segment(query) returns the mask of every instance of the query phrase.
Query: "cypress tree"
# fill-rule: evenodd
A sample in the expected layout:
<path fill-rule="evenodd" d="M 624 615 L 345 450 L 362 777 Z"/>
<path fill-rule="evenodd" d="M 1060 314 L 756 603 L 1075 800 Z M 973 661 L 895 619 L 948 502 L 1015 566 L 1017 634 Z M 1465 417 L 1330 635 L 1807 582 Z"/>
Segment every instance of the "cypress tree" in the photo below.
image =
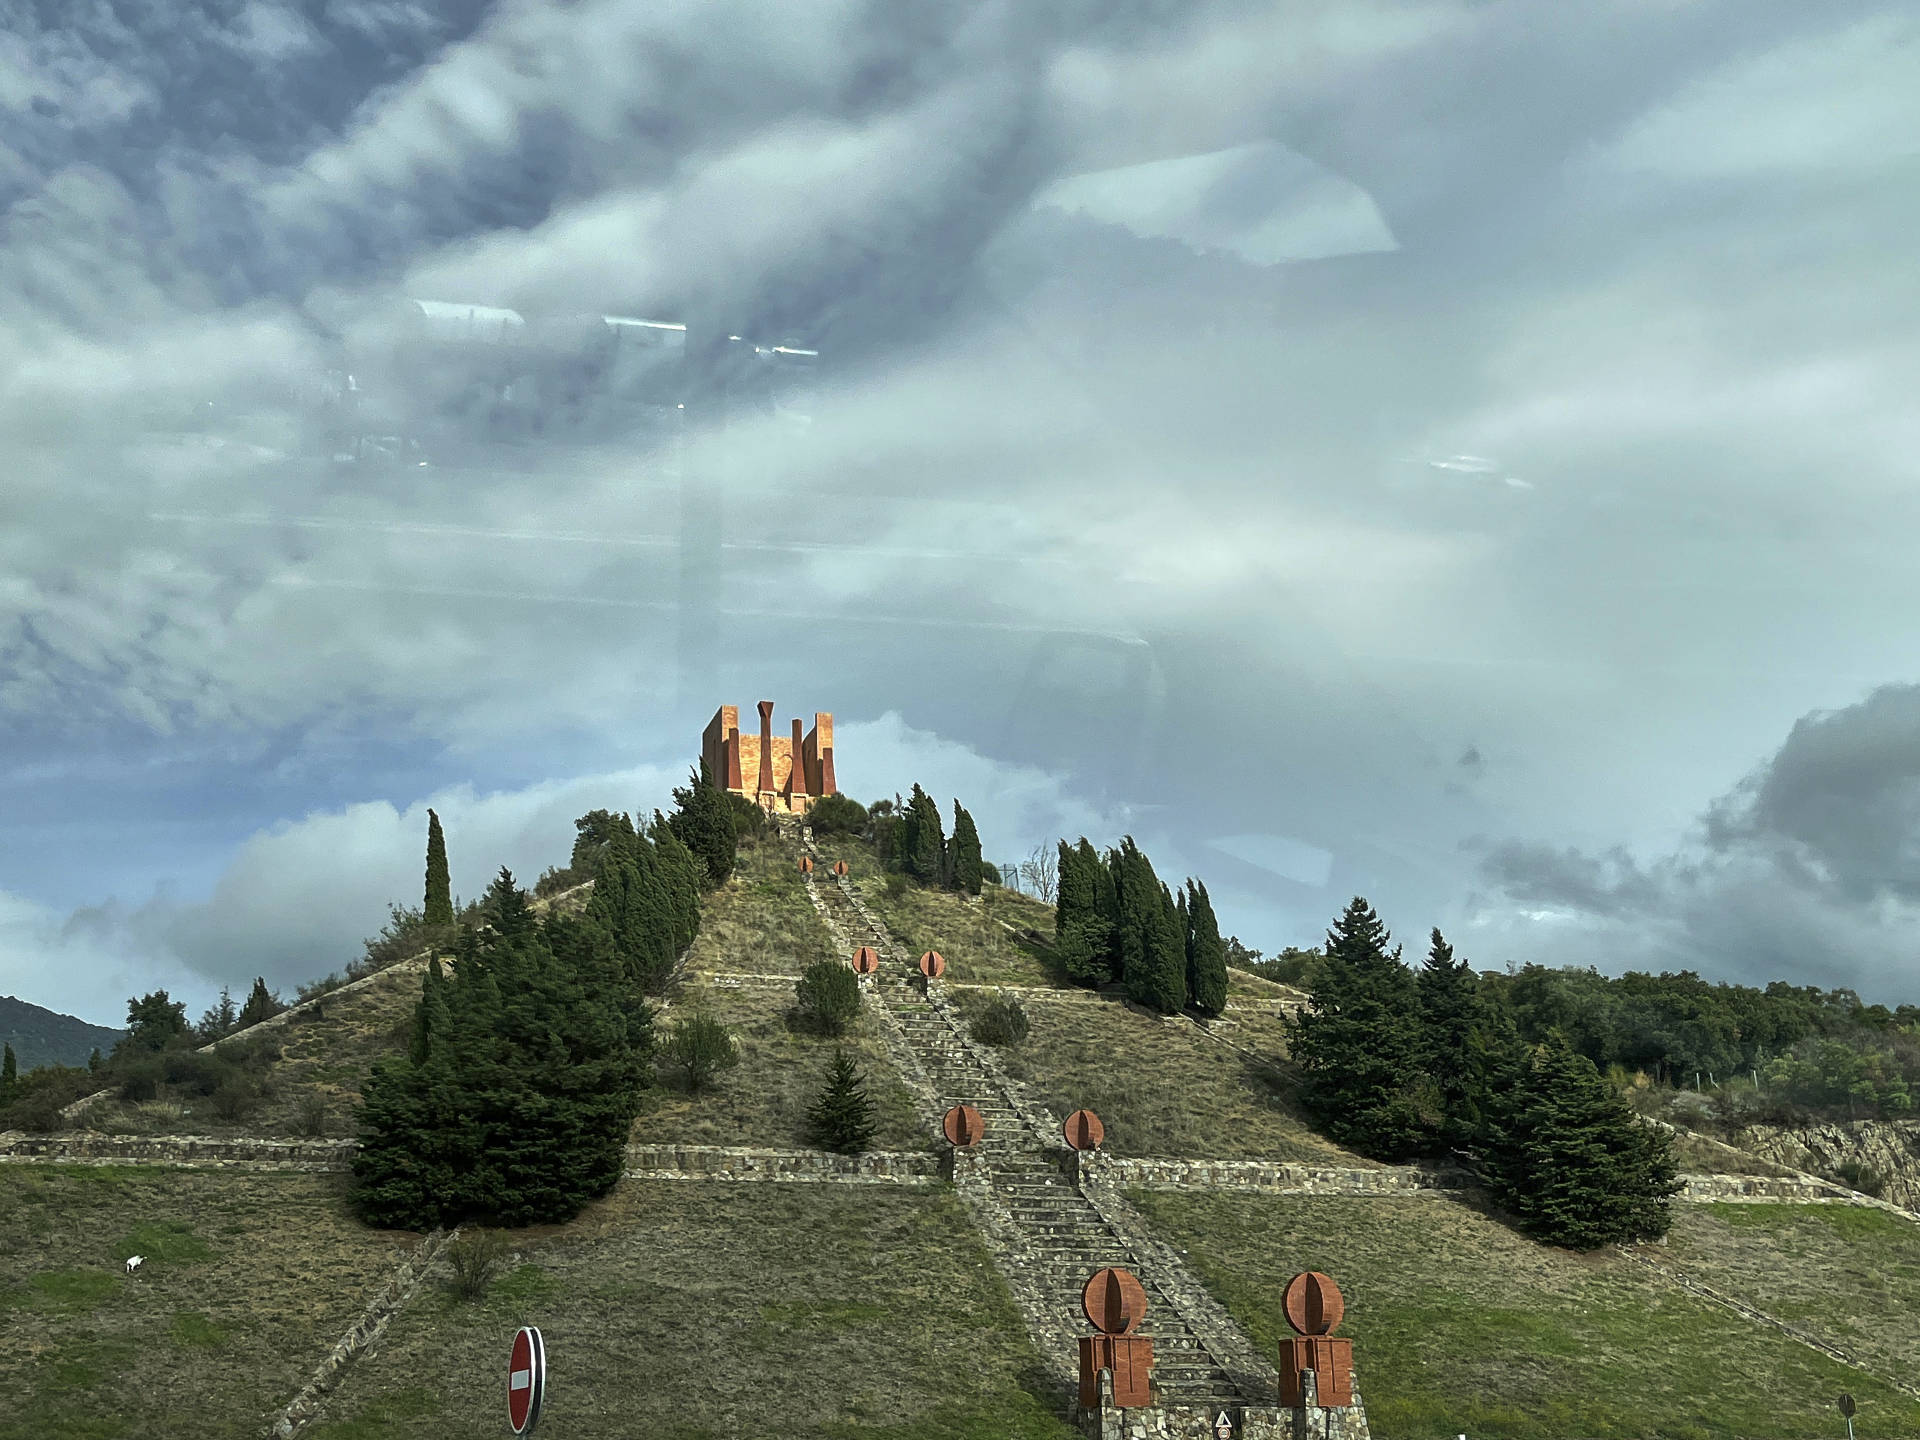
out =
<path fill-rule="evenodd" d="M 1395 951 L 1387 952 L 1388 932 L 1363 897 L 1355 897 L 1327 935 L 1326 956 L 1305 1009 L 1289 1023 L 1292 1056 L 1301 1076 L 1301 1099 L 1321 1130 L 1337 1142 L 1377 1159 L 1402 1161 L 1420 1152 L 1427 1138 L 1418 1097 L 1423 1083 L 1415 981 Z"/>
<path fill-rule="evenodd" d="M 673 949 L 676 958 L 697 936 L 700 920 L 699 864 L 695 858 L 656 809 L 648 834 L 653 844 L 661 873 L 667 882 L 673 905 Z"/>
<path fill-rule="evenodd" d="M 1481 1170 L 1490 1192 L 1526 1232 L 1548 1243 L 1581 1250 L 1662 1238 L 1670 1225 L 1672 1196 L 1680 1189 L 1667 1137 L 1645 1125 L 1603 1079 L 1591 1061 L 1574 1050 L 1562 1032 L 1555 1028 L 1513 1076 L 1513 1086 L 1491 1103 Z"/>
<path fill-rule="evenodd" d="M 436 813 L 430 807 L 425 881 L 424 920 L 429 925 L 450 925 L 454 922 L 448 865 L 442 828 Z"/>
<path fill-rule="evenodd" d="M 1189 996 L 1195 1009 L 1206 1016 L 1218 1016 L 1224 1012 L 1227 999 L 1228 980 L 1225 945 L 1205 885 L 1189 879 L 1186 911 L 1187 933 L 1187 972 Z"/>
<path fill-rule="evenodd" d="M 827 1150 L 847 1154 L 860 1153 L 870 1147 L 875 1129 L 870 1102 L 865 1092 L 865 1081 L 858 1071 L 852 1058 L 842 1049 L 836 1048 L 823 1091 L 809 1114 L 809 1134 L 814 1143 Z"/>
<path fill-rule="evenodd" d="M 16 1055 L 9 1042 L 0 1048 L 0 1105 L 8 1103 L 18 1083 L 18 1071 Z"/>
<path fill-rule="evenodd" d="M 633 834 L 633 825 L 625 814 L 596 809 L 576 819 L 576 835 L 569 861 L 569 869 L 582 879 L 596 876 L 604 858 L 619 836 Z"/>
<path fill-rule="evenodd" d="M 1482 1128 L 1481 1106 L 1488 1088 L 1488 1069 L 1491 1055 L 1487 1016 L 1478 989 L 1478 981 L 1464 957 L 1459 959 L 1436 927 L 1430 936 L 1430 951 L 1417 977 L 1422 1063 L 1434 1086 L 1441 1114 L 1435 1139 L 1439 1151 L 1469 1147 Z"/>
<path fill-rule="evenodd" d="M 1118 849 L 1110 849 L 1102 856 L 1096 855 L 1090 843 L 1083 838 L 1079 846 L 1083 859 L 1092 858 L 1095 887 L 1095 911 L 1099 925 L 1094 937 L 1100 945 L 1099 962 L 1104 981 L 1108 982 L 1122 980 L 1121 922 L 1119 892 L 1121 855 Z"/>
<path fill-rule="evenodd" d="M 945 844 L 938 807 L 916 782 L 908 802 L 901 835 L 901 867 L 908 875 L 924 884 L 937 885 L 941 882 L 945 861 Z"/>
<path fill-rule="evenodd" d="M 1063 840 L 1058 843 L 1055 956 L 1071 982 L 1092 988 L 1112 979 L 1108 961 L 1109 925 L 1099 909 L 1099 883 L 1105 868 L 1083 836 L 1077 847 L 1071 847 Z"/>
<path fill-rule="evenodd" d="M 732 872 L 737 856 L 738 837 L 727 793 L 715 787 L 703 758 L 697 771 L 691 773 L 689 787 L 673 791 L 677 809 L 668 822 L 684 845 L 704 866 L 706 887 L 711 888 L 724 884 Z"/>
<path fill-rule="evenodd" d="M 423 1065 L 431 1054 L 435 1035 L 445 1037 L 451 1024 L 446 997 L 447 980 L 438 956 L 433 956 L 423 977 L 422 998 L 416 1007 L 412 1036 L 408 1054 L 415 1065 Z"/>
<path fill-rule="evenodd" d="M 954 804 L 955 818 L 951 847 L 953 884 L 956 889 L 969 896 L 980 895 L 983 881 L 983 866 L 980 840 L 972 817 L 959 803 L 956 797 Z"/>

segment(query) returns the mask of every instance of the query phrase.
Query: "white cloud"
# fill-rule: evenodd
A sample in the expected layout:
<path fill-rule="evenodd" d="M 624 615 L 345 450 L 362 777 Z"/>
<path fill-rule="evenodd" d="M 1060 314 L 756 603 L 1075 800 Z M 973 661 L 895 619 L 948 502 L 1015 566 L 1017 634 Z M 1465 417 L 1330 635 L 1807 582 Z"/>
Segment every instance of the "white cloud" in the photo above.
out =
<path fill-rule="evenodd" d="M 1804 36 L 1760 54 L 1740 57 L 1713 73 L 1692 81 L 1668 102 L 1640 118 L 1595 157 L 1599 165 L 1681 181 L 1778 178 L 1796 174 L 1821 178 L 1868 170 L 1920 153 L 1920 24 L 1905 10 L 1891 10 L 1811 40 Z"/>

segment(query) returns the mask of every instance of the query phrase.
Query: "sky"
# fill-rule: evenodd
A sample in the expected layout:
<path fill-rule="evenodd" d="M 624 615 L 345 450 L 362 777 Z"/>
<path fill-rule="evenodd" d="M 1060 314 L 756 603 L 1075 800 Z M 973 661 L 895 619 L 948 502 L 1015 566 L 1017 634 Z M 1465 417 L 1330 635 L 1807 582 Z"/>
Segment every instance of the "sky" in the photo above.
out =
<path fill-rule="evenodd" d="M 342 967 L 422 885 L 427 807 L 445 823 L 455 891 L 563 864 L 586 810 L 666 808 L 718 704 L 835 714 L 839 782 L 862 800 L 921 786 L 976 815 L 989 860 L 1012 863 L 1058 838 L 1137 839 L 1164 878 L 1205 880 L 1225 928 L 1262 951 L 1313 943 L 1352 894 L 1365 894 L 1413 957 L 1436 925 L 1481 969 L 1537 962 L 1849 987 L 1891 1004 L 1920 995 L 1920 268 L 1920 18 L 1904 5 L 1739 0 L 1421 3 L 768 0 L 0 4 L 0 993 L 114 1025 L 131 995 L 163 986 L 195 1011 L 260 974 L 281 990 Z M 418 419 L 477 391 L 475 350 L 408 348 L 408 298 L 515 309 L 541 337 L 610 313 L 820 352 L 778 411 L 693 390 L 640 423 L 515 382 L 537 431 Z M 317 396 L 352 371 L 357 435 L 397 433 L 388 458 L 315 421 Z"/>

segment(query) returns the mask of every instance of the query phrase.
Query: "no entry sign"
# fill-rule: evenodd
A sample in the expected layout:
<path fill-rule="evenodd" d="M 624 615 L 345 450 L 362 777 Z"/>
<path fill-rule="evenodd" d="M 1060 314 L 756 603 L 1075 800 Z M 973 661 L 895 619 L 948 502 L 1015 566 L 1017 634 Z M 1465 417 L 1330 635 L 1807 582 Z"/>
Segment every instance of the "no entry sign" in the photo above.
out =
<path fill-rule="evenodd" d="M 511 1430 L 516 1435 L 529 1435 L 537 1423 L 543 1398 L 546 1363 L 543 1340 L 537 1327 L 523 1327 L 515 1335 L 510 1354 L 508 1385 L 508 1417 Z"/>

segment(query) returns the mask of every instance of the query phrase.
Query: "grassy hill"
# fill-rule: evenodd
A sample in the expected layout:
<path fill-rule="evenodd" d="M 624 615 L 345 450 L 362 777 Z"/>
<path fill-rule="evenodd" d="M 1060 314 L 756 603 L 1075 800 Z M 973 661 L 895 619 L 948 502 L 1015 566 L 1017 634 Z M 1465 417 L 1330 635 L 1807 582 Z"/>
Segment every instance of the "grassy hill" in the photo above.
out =
<path fill-rule="evenodd" d="M 18 1065 L 23 1072 L 43 1065 L 85 1065 L 93 1049 L 109 1052 L 124 1032 L 96 1025 L 8 996 L 0 996 L 0 1041 L 13 1047 Z"/>
<path fill-rule="evenodd" d="M 322 1440 L 467 1436 L 496 1428 L 504 1340 L 523 1321 L 543 1326 L 554 1365 L 547 1424 L 555 1435 L 953 1440 L 1067 1435 L 1008 1291 L 952 1187 L 630 1179 L 570 1224 L 515 1233 L 506 1272 L 483 1301 L 459 1301 L 439 1269 L 301 1433 Z M 1582 1256 L 1534 1245 L 1459 1195 L 1357 1197 L 1141 1191 L 1132 1201 L 1270 1357 L 1281 1334 L 1280 1289 L 1298 1269 L 1326 1269 L 1347 1292 L 1363 1397 L 1382 1440 L 1539 1435 L 1727 1440 L 1832 1434 L 1841 1389 L 1860 1398 L 1860 1435 L 1920 1435 L 1920 1402 L 1889 1384 L 1920 1369 L 1920 1227 L 1885 1212 L 1835 1206 L 1683 1205 L 1654 1268 L 1618 1251 Z M 0 1166 L 0 1394 L 12 1398 L 0 1435 L 113 1440 L 180 1435 L 187 1397 L 205 1397 L 193 1434 L 250 1436 L 294 1393 L 419 1236 L 368 1231 L 351 1220 L 344 1177 L 14 1164 Z M 1276 985 L 1235 974 L 1227 1015 L 1207 1027 L 1064 986 L 1050 961 L 1051 911 L 1028 896 L 992 889 L 979 901 L 887 883 L 868 847 L 841 839 L 822 847 L 852 865 L 854 888 L 909 951 L 937 947 L 948 959 L 949 994 L 965 1011 L 1001 988 L 1022 998 L 1032 1029 L 998 1058 L 1029 1099 L 1055 1113 L 1095 1108 L 1115 1155 L 1282 1159 L 1367 1167 L 1311 1131 L 1292 1104 Z M 714 896 L 661 1021 L 704 1010 L 734 1028 L 741 1062 L 695 1096 L 666 1068 L 632 1132 L 636 1141 L 794 1149 L 835 1043 L 854 1050 L 868 1076 L 883 1150 L 935 1150 L 873 1013 L 837 1043 L 790 1026 L 791 983 L 810 962 L 838 955 L 784 841 L 744 845 L 734 878 Z M 95 1123 L 130 1131 L 217 1134 L 344 1133 L 371 1065 L 403 1044 L 420 970 L 402 966 L 334 995 L 269 1032 L 257 1105 L 225 1119 L 187 1095 L 104 1108 Z M 1675 1270 L 1852 1352 L 1852 1368 L 1678 1286 Z M 1701 1146 L 1689 1166 L 1764 1171 Z M 130 1282 L 117 1262 L 136 1249 L 155 1258 Z"/>

